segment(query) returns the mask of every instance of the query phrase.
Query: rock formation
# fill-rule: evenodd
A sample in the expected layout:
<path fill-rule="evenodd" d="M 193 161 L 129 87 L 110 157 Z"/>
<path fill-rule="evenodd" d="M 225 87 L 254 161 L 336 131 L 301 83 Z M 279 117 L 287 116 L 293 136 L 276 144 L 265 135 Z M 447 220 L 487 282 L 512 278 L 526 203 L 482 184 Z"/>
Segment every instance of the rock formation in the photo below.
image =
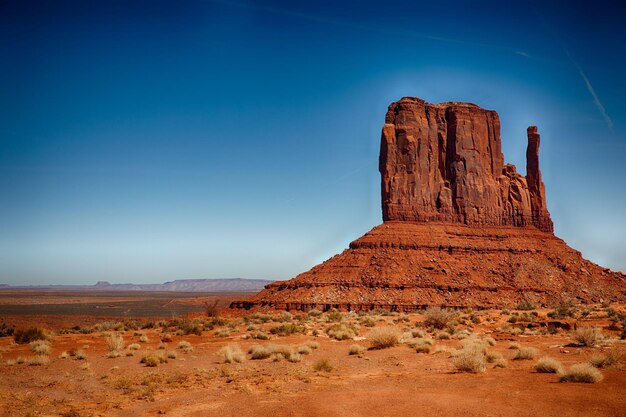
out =
<path fill-rule="evenodd" d="M 626 293 L 626 276 L 591 263 L 553 234 L 553 223 L 547 210 L 544 184 L 539 167 L 540 138 L 535 125 L 528 128 L 527 164 L 525 177 L 517 173 L 514 165 L 504 163 L 500 139 L 500 125 L 497 113 L 468 103 L 429 104 L 418 98 L 407 97 L 389 106 L 382 132 L 380 160 L 383 223 L 352 243 L 344 252 L 288 281 L 272 283 L 251 299 L 232 303 L 233 308 L 271 307 L 290 310 L 326 309 L 335 308 L 350 310 L 383 308 L 400 311 L 410 311 L 432 305 L 460 307 L 505 307 L 526 301 L 548 306 L 565 299 L 586 302 L 622 300 Z"/>
<path fill-rule="evenodd" d="M 499 117 L 495 111 L 489 111 L 469 103 L 455 103 L 429 104 L 418 98 L 404 98 L 389 108 L 382 134 L 380 160 L 383 221 L 393 220 L 413 222 L 440 221 L 481 225 L 506 225 L 521 226 L 532 225 L 546 232 L 553 232 L 552 222 L 546 209 L 545 194 L 538 162 L 539 138 L 536 127 L 528 127 L 527 173 L 526 178 L 517 173 L 514 165 L 505 165 L 501 149 Z"/>

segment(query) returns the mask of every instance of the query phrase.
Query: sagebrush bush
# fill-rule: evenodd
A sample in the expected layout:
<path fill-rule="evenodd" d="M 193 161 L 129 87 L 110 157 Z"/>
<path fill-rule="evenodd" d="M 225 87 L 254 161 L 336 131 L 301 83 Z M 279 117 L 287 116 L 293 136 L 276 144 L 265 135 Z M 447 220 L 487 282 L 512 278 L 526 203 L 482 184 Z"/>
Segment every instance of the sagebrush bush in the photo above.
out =
<path fill-rule="evenodd" d="M 426 318 L 424 324 L 425 326 L 430 327 L 441 330 L 449 326 L 456 317 L 457 316 L 456 312 L 450 310 L 444 309 L 437 307 L 433 307 L 426 310 L 425 315 Z"/>
<path fill-rule="evenodd" d="M 597 354 L 592 356 L 590 360 L 591 365 L 597 368 L 608 368 L 613 366 L 618 363 L 621 357 L 621 353 L 616 349 L 612 349 L 605 354 Z"/>
<path fill-rule="evenodd" d="M 301 345 L 296 348 L 297 353 L 305 355 L 308 355 L 312 353 L 312 348 L 306 345 Z"/>
<path fill-rule="evenodd" d="M 563 365 L 557 360 L 553 358 L 545 356 L 539 359 L 535 365 L 534 369 L 540 373 L 562 373 L 563 369 Z"/>
<path fill-rule="evenodd" d="M 124 341 L 122 335 L 116 333 L 107 335 L 106 340 L 107 347 L 110 354 L 114 354 L 124 349 Z"/>
<path fill-rule="evenodd" d="M 489 351 L 485 353 L 486 362 L 491 363 L 495 363 L 500 360 L 504 359 L 502 354 L 498 352 L 490 351 Z"/>
<path fill-rule="evenodd" d="M 34 356 L 27 359 L 26 362 L 29 366 L 46 366 L 50 364 L 50 360 L 48 356 L 44 355 L 39 355 L 39 354 Z"/>
<path fill-rule="evenodd" d="M 37 340 L 47 340 L 48 338 L 46 333 L 44 329 L 37 327 L 31 327 L 26 329 L 16 329 L 13 333 L 15 343 L 20 344 L 27 344 L 33 342 Z"/>
<path fill-rule="evenodd" d="M 313 364 L 313 369 L 316 371 L 331 372 L 334 368 L 332 364 L 328 358 L 322 358 L 318 360 Z"/>
<path fill-rule="evenodd" d="M 367 348 L 361 345 L 357 344 L 354 344 L 350 346 L 349 351 L 349 355 L 360 355 L 366 351 L 368 349 Z"/>
<path fill-rule="evenodd" d="M 36 340 L 32 342 L 31 341 L 30 346 L 31 350 L 34 354 L 39 355 L 49 355 L 51 350 L 49 342 L 46 340 Z"/>
<path fill-rule="evenodd" d="M 244 354 L 238 345 L 228 345 L 222 347 L 217 353 L 223 363 L 239 363 L 243 362 L 245 358 Z"/>
<path fill-rule="evenodd" d="M 143 356 L 140 362 L 144 364 L 148 367 L 155 367 L 163 363 L 167 363 L 167 359 L 166 356 L 161 353 L 149 352 Z"/>
<path fill-rule="evenodd" d="M 603 374 L 591 365 L 587 363 L 580 363 L 571 366 L 569 370 L 561 375 L 559 381 L 562 382 L 571 382 L 592 383 L 600 382 L 603 378 Z"/>
<path fill-rule="evenodd" d="M 283 324 L 279 326 L 274 326 L 270 328 L 270 333 L 275 335 L 282 336 L 286 336 L 299 333 L 303 333 L 307 330 L 303 326 L 299 326 L 293 323 L 289 323 L 287 324 Z"/>
<path fill-rule="evenodd" d="M 140 349 L 140 345 L 136 343 L 135 343 L 128 345 L 128 349 L 132 351 L 138 350 Z"/>
<path fill-rule="evenodd" d="M 486 371 L 486 360 L 484 350 L 476 345 L 468 345 L 459 350 L 452 360 L 455 368 L 458 372 L 481 373 Z"/>
<path fill-rule="evenodd" d="M 263 346 L 259 345 L 252 345 L 249 349 L 248 353 L 251 354 L 251 359 L 256 360 L 269 358 L 272 352 L 272 350 L 268 347 Z"/>
<path fill-rule="evenodd" d="M 519 349 L 518 349 L 513 358 L 513 360 L 529 360 L 533 359 L 537 356 L 539 352 L 536 348 L 528 347 L 523 347 Z"/>
<path fill-rule="evenodd" d="M 343 323 L 337 323 L 327 328 L 326 333 L 331 337 L 338 340 L 350 340 L 357 336 L 358 332 L 354 326 Z"/>
<path fill-rule="evenodd" d="M 604 337 L 602 333 L 600 328 L 596 327 L 582 327 L 572 332 L 572 337 L 575 341 L 577 343 L 583 346 L 589 347 L 593 347 L 597 345 Z"/>
<path fill-rule="evenodd" d="M 73 352 L 73 354 L 74 358 L 77 360 L 85 360 L 87 359 L 87 355 L 85 351 L 81 349 L 79 349 Z"/>
<path fill-rule="evenodd" d="M 191 344 L 187 341 L 180 341 L 178 344 L 178 348 L 185 353 L 189 353 L 193 351 L 193 348 Z"/>
<path fill-rule="evenodd" d="M 373 329 L 368 335 L 368 339 L 370 343 L 370 349 L 381 349 L 390 348 L 399 344 L 400 343 L 401 335 L 398 330 L 392 327 L 381 328 Z"/>

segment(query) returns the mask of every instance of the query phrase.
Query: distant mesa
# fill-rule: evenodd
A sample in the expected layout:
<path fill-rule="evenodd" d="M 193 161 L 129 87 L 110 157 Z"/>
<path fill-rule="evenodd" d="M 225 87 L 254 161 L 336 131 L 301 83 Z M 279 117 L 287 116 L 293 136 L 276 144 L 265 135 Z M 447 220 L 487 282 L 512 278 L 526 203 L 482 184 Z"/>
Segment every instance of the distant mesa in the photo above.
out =
<path fill-rule="evenodd" d="M 405 97 L 389 106 L 382 132 L 379 166 L 380 171 L 383 223 L 351 243 L 348 249 L 290 280 L 268 284 L 266 289 L 247 300 L 233 302 L 230 307 L 246 309 L 264 307 L 291 310 L 327 309 L 364 310 L 380 308 L 398 311 L 411 311 L 433 305 L 456 307 L 500 308 L 514 306 L 522 302 L 549 305 L 565 300 L 593 302 L 622 300 L 626 292 L 626 275 L 593 264 L 553 234 L 553 223 L 547 210 L 545 189 L 539 165 L 540 136 L 535 125 L 527 129 L 526 176 L 519 174 L 513 164 L 505 164 L 501 146 L 499 117 L 495 111 L 483 109 L 474 104 L 453 102 L 430 104 L 419 98 Z"/>
<path fill-rule="evenodd" d="M 94 285 L 63 285 L 41 286 L 22 286 L 14 287 L 6 285 L 3 289 L 64 289 L 82 291 L 161 291 L 166 292 L 170 291 L 183 292 L 256 292 L 261 290 L 273 281 L 266 280 L 235 278 L 228 279 L 196 279 L 176 280 L 159 284 L 112 284 L 106 281 L 99 281 Z M 4 287 L 0 284 L 0 288 Z"/>

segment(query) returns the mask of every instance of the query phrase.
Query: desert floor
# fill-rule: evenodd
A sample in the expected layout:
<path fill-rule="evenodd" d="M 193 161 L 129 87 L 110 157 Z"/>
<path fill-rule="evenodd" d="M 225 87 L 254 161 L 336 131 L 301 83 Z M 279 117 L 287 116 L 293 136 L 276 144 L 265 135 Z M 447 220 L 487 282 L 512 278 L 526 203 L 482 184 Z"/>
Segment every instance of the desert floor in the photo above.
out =
<path fill-rule="evenodd" d="M 262 312 L 231 315 L 224 311 L 216 318 L 198 315 L 189 319 L 107 321 L 69 330 L 71 318 L 65 318 L 65 329 L 48 328 L 49 347 L 38 348 L 29 344 L 15 344 L 13 336 L 0 337 L 0 412 L 5 416 L 344 416 L 626 416 L 626 344 L 623 337 L 625 305 L 581 306 L 566 309 L 564 317 L 548 318 L 552 309 L 460 311 L 449 313 L 435 310 L 409 314 L 381 312 L 355 313 L 325 312 L 298 313 Z M 559 382 L 560 374 L 536 372 L 535 365 L 544 355 L 558 360 L 566 371 L 575 363 L 600 362 L 602 380 L 595 383 Z M 479 362 L 476 373 L 459 371 L 460 357 L 474 351 Z M 28 318 L 33 326 L 52 322 L 44 316 Z M 254 360 L 249 351 L 254 344 L 259 355 L 268 357 Z M 392 347 L 371 350 L 372 344 L 389 342 Z M 354 344 L 361 346 L 361 353 L 349 355 Z M 523 350 L 531 359 L 514 360 Z M 140 361 L 145 357 L 156 362 L 151 367 Z M 3 315 L 2 320 L 7 324 L 15 316 Z"/>

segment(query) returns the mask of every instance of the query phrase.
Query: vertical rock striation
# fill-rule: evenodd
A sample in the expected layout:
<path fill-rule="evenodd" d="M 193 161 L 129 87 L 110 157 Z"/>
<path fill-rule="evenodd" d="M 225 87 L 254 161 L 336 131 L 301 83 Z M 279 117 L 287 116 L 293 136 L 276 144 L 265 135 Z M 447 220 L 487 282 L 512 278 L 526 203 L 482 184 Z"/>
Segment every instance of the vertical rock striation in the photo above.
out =
<path fill-rule="evenodd" d="M 534 226 L 543 231 L 552 232 L 554 228 L 545 204 L 545 193 L 538 162 L 539 137 L 535 126 L 528 129 L 527 177 L 518 174 L 514 165 L 504 163 L 500 138 L 500 121 L 497 113 L 468 103 L 454 103 L 429 104 L 418 98 L 406 97 L 389 106 L 382 133 L 380 160 L 382 208 L 384 221 L 405 221 L 414 222 L 437 221 L 482 225 Z"/>

